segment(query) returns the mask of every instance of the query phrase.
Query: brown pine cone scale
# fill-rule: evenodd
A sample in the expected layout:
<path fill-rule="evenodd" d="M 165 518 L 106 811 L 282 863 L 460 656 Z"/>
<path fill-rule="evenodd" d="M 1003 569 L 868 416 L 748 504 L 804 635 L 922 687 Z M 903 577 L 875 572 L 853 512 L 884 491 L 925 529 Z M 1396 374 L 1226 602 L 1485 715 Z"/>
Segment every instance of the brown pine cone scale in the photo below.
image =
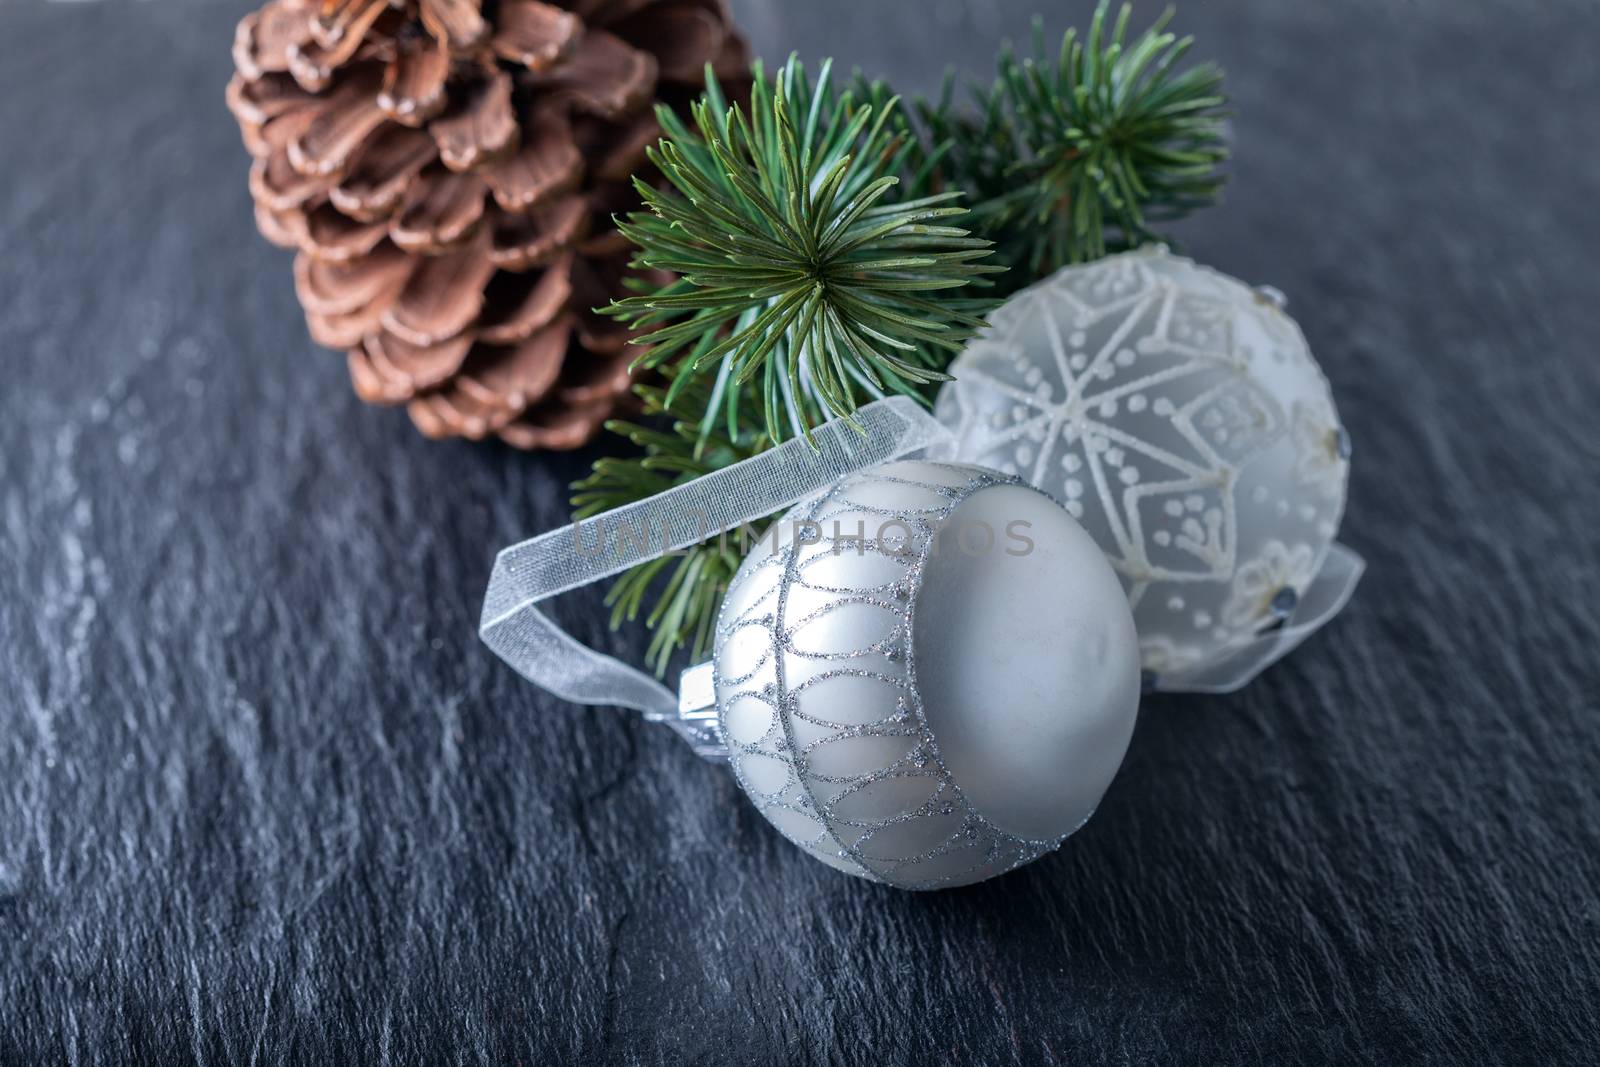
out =
<path fill-rule="evenodd" d="M 653 107 L 692 99 L 706 63 L 735 84 L 746 76 L 747 52 L 721 0 L 271 0 L 239 23 L 227 100 L 253 161 L 249 184 L 261 233 L 274 243 L 295 250 L 294 281 L 314 341 L 346 352 L 351 381 L 361 400 L 403 406 L 427 436 L 499 437 L 519 448 L 573 448 L 584 444 L 629 395 L 629 331 L 591 311 L 623 292 L 629 250 L 610 218 L 638 205 L 631 175 L 649 173 L 645 150 L 660 134 Z"/>

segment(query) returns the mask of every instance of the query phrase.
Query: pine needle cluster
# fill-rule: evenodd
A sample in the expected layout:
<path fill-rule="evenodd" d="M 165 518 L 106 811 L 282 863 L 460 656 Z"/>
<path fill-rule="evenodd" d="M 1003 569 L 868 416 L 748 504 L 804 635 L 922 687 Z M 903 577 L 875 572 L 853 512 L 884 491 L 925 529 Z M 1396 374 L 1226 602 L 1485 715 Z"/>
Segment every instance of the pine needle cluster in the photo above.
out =
<path fill-rule="evenodd" d="M 937 365 L 948 360 L 983 322 L 960 302 L 935 296 L 1003 268 L 977 262 L 989 254 L 989 243 L 955 224 L 967 213 L 958 190 L 909 198 L 893 196 L 903 181 L 917 188 L 936 160 L 924 159 L 920 174 L 908 174 L 920 147 L 891 98 L 870 102 L 833 90 L 828 62 L 813 82 L 802 63 L 792 58 L 770 80 L 756 63 L 749 110 L 727 104 L 714 78 L 691 110 L 692 130 L 666 109 L 660 114 L 665 137 L 649 154 L 667 184 L 660 189 L 635 181 L 647 209 L 618 222 L 621 231 L 640 248 L 634 265 L 677 274 L 671 285 L 616 302 L 608 311 L 647 332 L 636 341 L 647 350 L 638 366 L 674 369 L 665 406 L 680 411 L 682 391 L 708 373 L 716 379 L 701 421 L 702 436 L 720 414 L 730 428 L 739 426 L 745 385 L 753 385 L 769 438 L 804 435 L 821 420 L 850 414 L 865 400 L 915 390 L 944 378 Z"/>
<path fill-rule="evenodd" d="M 1085 34 L 1068 31 L 1052 58 L 1036 22 L 1032 57 L 1002 51 L 993 84 L 972 88 L 970 107 L 958 103 L 951 78 L 938 99 L 907 111 L 884 83 L 860 79 L 838 91 L 825 61 L 814 78 L 793 57 L 771 76 L 757 63 L 748 108 L 730 105 L 713 76 L 686 122 L 662 108 L 663 139 L 650 153 L 665 186 L 636 182 L 646 208 L 618 222 L 638 249 L 635 266 L 671 272 L 677 280 L 616 302 L 607 312 L 642 330 L 639 366 L 654 371 L 656 382 L 638 387 L 646 420 L 607 424 L 639 449 L 634 456 L 602 458 L 574 490 L 579 518 L 635 501 L 743 459 L 884 395 L 909 394 L 930 402 L 950 361 L 1000 298 L 1059 268 L 1158 237 L 1154 227 L 1215 201 L 1226 156 L 1220 72 L 1211 64 L 1181 67 L 1192 43 L 1167 32 L 1171 10 L 1130 40 L 1126 4 L 1108 27 L 1109 3 L 1101 0 Z M 711 540 L 681 554 L 645 563 L 618 578 L 608 595 L 613 625 L 642 616 L 653 632 L 647 660 L 663 676 L 678 655 L 707 656 L 722 595 L 740 563 L 737 546 Z"/>
<path fill-rule="evenodd" d="M 574 486 L 574 517 L 581 520 L 654 495 L 762 452 L 773 444 L 760 425 L 740 424 L 730 433 L 716 420 L 709 429 L 668 415 L 667 396 L 676 386 L 677 400 L 687 408 L 705 410 L 711 403 L 710 382 L 690 376 L 686 386 L 667 369 L 668 385 L 641 385 L 635 389 L 642 403 L 644 422 L 611 421 L 607 428 L 629 440 L 639 455 L 597 459 L 592 474 Z M 652 634 L 645 659 L 658 676 L 664 676 L 679 649 L 688 649 L 693 657 L 702 659 L 711 647 L 712 629 L 724 593 L 743 559 L 738 541 L 730 538 L 711 538 L 686 550 L 639 564 L 614 580 L 606 599 L 612 628 L 643 616 Z M 751 525 L 759 532 L 764 522 Z"/>
<path fill-rule="evenodd" d="M 1020 288 L 1066 264 L 1088 261 L 1160 237 L 1152 227 L 1214 202 L 1223 180 L 1217 169 L 1227 156 L 1222 119 L 1222 73 L 1211 63 L 1179 68 L 1194 42 L 1168 32 L 1172 8 L 1130 41 L 1127 31 L 1132 9 L 1126 4 L 1108 29 L 1108 4 L 1099 4 L 1084 35 L 1069 28 L 1052 59 L 1046 48 L 1042 22 L 1034 21 L 1032 57 L 1019 59 L 1009 45 L 1000 53 L 993 85 L 973 88 L 974 109 L 956 106 L 953 77 L 947 76 L 939 100 L 917 108 L 929 141 L 946 149 L 941 170 L 968 195 L 973 229 L 997 243 L 997 260 L 1009 267 L 1006 289 Z"/>

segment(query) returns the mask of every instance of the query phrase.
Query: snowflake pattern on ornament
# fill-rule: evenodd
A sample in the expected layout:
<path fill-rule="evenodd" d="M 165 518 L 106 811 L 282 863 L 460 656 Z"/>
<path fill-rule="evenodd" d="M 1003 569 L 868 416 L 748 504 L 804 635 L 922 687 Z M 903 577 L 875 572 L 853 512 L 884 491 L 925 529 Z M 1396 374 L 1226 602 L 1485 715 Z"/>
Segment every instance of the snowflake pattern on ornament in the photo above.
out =
<path fill-rule="evenodd" d="M 1252 288 L 1155 246 L 1062 270 L 1012 298 L 991 316 L 991 325 L 950 368 L 955 379 L 940 392 L 936 413 L 957 435 L 952 459 L 989 465 L 1056 496 L 1098 542 L 1124 581 L 1139 626 L 1146 670 L 1165 673 L 1217 661 L 1283 620 L 1321 565 L 1341 518 L 1350 451 L 1326 381 L 1276 293 Z M 1278 585 L 1256 589 L 1264 574 Z"/>

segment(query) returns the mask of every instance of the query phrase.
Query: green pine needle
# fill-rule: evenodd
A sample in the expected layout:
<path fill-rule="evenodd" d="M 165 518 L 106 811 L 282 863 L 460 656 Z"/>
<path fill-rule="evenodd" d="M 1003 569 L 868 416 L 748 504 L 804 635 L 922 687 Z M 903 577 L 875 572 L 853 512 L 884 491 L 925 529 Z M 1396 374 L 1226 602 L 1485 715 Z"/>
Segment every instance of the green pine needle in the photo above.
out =
<path fill-rule="evenodd" d="M 1226 158 L 1221 70 L 1209 63 L 1178 70 L 1193 41 L 1167 32 L 1171 8 L 1134 39 L 1127 38 L 1132 7 L 1124 4 L 1108 29 L 1109 2 L 1101 0 L 1084 35 L 1068 30 L 1053 58 L 1046 51 L 1041 23 L 1035 20 L 1032 57 L 1019 60 L 1008 46 L 1001 54 L 994 84 L 974 90 L 976 113 L 959 111 L 952 103 L 953 79 L 947 78 L 940 100 L 917 109 L 932 141 L 948 146 L 942 169 L 953 185 L 967 191 L 974 206 L 973 230 L 997 242 L 998 259 L 1014 270 L 1004 279 L 1007 290 L 1020 287 L 1066 264 L 1086 261 L 1157 238 L 1150 224 L 1175 219 L 1215 200 L 1223 180 L 1217 169 Z"/>
<path fill-rule="evenodd" d="M 742 561 L 745 547 L 736 535 L 708 540 L 676 554 L 638 565 L 617 578 L 606 595 L 613 629 L 643 615 L 652 635 L 645 659 L 658 676 L 664 676 L 678 650 L 687 649 L 696 662 L 710 654 L 713 628 L 726 589 Z M 633 457 L 606 457 L 597 461 L 590 476 L 574 484 L 575 519 L 584 519 L 654 495 L 767 450 L 773 441 L 753 427 L 731 437 L 715 431 L 702 436 L 698 425 L 680 420 L 662 428 L 669 386 L 641 385 L 635 390 L 643 402 L 644 414 L 659 425 L 612 421 L 606 428 L 627 438 L 644 453 Z M 710 385 L 703 377 L 677 390 L 684 405 L 706 411 L 711 402 Z M 751 525 L 758 534 L 764 522 Z M 654 592 L 654 604 L 646 610 Z"/>
<path fill-rule="evenodd" d="M 642 499 L 754 455 L 879 396 L 907 392 L 930 401 L 951 359 L 998 299 L 1061 267 L 1158 238 L 1151 228 L 1215 201 L 1226 156 L 1220 72 L 1210 64 L 1178 69 L 1192 42 L 1166 32 L 1171 10 L 1130 41 L 1126 5 L 1108 26 L 1109 3 L 1101 0 L 1085 35 L 1069 30 L 1052 58 L 1036 22 L 1032 58 L 1002 52 L 993 84 L 973 90 L 974 109 L 957 107 L 950 78 L 939 101 L 919 104 L 913 125 L 888 87 L 860 79 L 837 95 L 824 62 L 814 83 L 792 57 L 770 80 L 757 63 L 749 113 L 730 107 L 708 69 L 706 95 L 690 109 L 692 128 L 667 109 L 658 112 L 665 136 L 651 155 L 670 188 L 637 185 L 648 209 L 618 223 L 639 249 L 636 266 L 669 270 L 678 280 L 613 304 L 607 312 L 646 330 L 639 366 L 657 369 L 661 383 L 638 386 L 647 422 L 607 424 L 641 450 L 636 456 L 602 458 L 574 489 L 579 519 Z M 646 659 L 661 677 L 685 649 L 695 661 L 707 657 L 724 593 L 744 555 L 736 537 L 637 566 L 617 579 L 608 594 L 613 626 L 642 617 L 653 632 Z"/>
<path fill-rule="evenodd" d="M 658 112 L 665 136 L 649 155 L 671 188 L 635 182 L 647 208 L 619 222 L 620 231 L 641 248 L 634 265 L 673 272 L 679 278 L 658 291 L 616 301 L 607 312 L 647 331 L 636 342 L 649 348 L 636 365 L 674 369 L 664 408 L 681 412 L 683 388 L 709 374 L 716 380 L 706 408 L 695 413 L 702 442 L 720 415 L 730 429 L 741 425 L 741 399 L 754 399 L 772 441 L 804 435 L 827 418 L 852 415 L 861 403 L 886 395 L 911 393 L 948 377 L 939 370 L 983 323 L 966 302 L 942 296 L 1000 268 L 976 262 L 989 254 L 989 244 L 954 223 L 967 214 L 957 190 L 902 200 L 895 195 L 914 152 L 921 151 L 892 98 L 859 103 L 851 90 L 835 95 L 825 62 L 814 84 L 793 57 L 770 80 L 756 63 L 749 113 L 727 104 L 709 71 L 706 96 L 691 106 L 692 130 L 665 107 Z"/>

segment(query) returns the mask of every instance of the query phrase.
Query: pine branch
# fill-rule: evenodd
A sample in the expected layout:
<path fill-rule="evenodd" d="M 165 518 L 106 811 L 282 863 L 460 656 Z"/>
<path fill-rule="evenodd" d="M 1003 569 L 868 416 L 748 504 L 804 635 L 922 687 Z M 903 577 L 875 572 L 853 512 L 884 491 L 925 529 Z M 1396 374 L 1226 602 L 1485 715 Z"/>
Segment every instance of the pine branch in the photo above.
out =
<path fill-rule="evenodd" d="M 1042 24 L 1035 20 L 1032 57 L 1019 60 L 1008 45 L 999 58 L 997 76 L 989 88 L 974 88 L 975 113 L 962 111 L 953 104 L 953 78 L 948 77 L 939 101 L 916 109 L 930 141 L 946 148 L 940 173 L 970 196 L 973 230 L 997 242 L 997 258 L 1013 270 L 1002 280 L 1003 291 L 1019 288 L 1065 264 L 1086 261 L 1157 238 L 1151 223 L 1172 220 L 1214 202 L 1223 180 L 1216 168 L 1228 157 L 1223 128 L 1222 72 L 1210 63 L 1178 70 L 1193 41 L 1167 32 L 1171 7 L 1132 41 L 1127 38 L 1132 6 L 1124 4 L 1107 32 L 1108 1 L 1100 0 L 1086 35 L 1068 29 L 1053 60 L 1045 50 Z"/>
<path fill-rule="evenodd" d="M 704 435 L 697 424 L 679 420 L 662 429 L 669 386 L 641 385 L 636 390 L 653 425 L 615 421 L 607 422 L 607 429 L 625 437 L 644 453 L 638 456 L 600 458 L 589 476 L 574 484 L 574 518 L 583 519 L 651 496 L 764 451 L 774 442 L 762 431 L 749 427 L 731 436 L 716 431 Z M 712 538 L 675 555 L 651 561 L 632 568 L 613 582 L 606 599 L 612 628 L 639 618 L 654 592 L 658 592 L 644 620 L 652 633 L 645 659 L 658 676 L 664 676 L 674 655 L 686 648 L 696 662 L 710 653 L 713 627 L 724 594 L 744 555 L 738 540 Z M 706 410 L 712 401 L 709 384 L 703 377 L 679 388 L 679 400 L 690 409 Z M 759 533 L 765 522 L 750 525 Z"/>
<path fill-rule="evenodd" d="M 649 347 L 636 366 L 675 372 L 662 406 L 680 412 L 683 390 L 702 376 L 715 374 L 707 405 L 694 413 L 702 441 L 720 416 L 732 435 L 750 384 L 771 440 L 803 435 L 830 417 L 851 415 L 861 403 L 889 394 L 911 394 L 946 377 L 940 369 L 983 322 L 971 302 L 941 296 L 999 268 L 982 265 L 989 244 L 954 224 L 966 214 L 957 191 L 907 198 L 895 195 L 918 145 L 892 97 L 861 103 L 850 90 L 836 96 L 825 62 L 814 84 L 793 57 L 769 80 L 757 63 L 749 113 L 728 105 L 710 74 L 705 96 L 691 107 L 692 131 L 665 107 L 658 112 L 666 136 L 649 154 L 671 188 L 635 183 L 648 209 L 619 222 L 619 229 L 640 248 L 634 266 L 668 271 L 680 277 L 659 291 L 631 296 L 612 305 L 608 312 L 647 332 L 635 342 Z"/>
<path fill-rule="evenodd" d="M 950 78 L 938 103 L 920 103 L 913 126 L 886 85 L 857 78 L 851 90 L 835 95 L 825 62 L 814 84 L 793 58 L 769 80 L 757 64 L 749 114 L 729 108 L 713 76 L 687 127 L 669 110 L 659 114 L 666 137 L 651 155 L 671 189 L 639 188 L 648 208 L 618 224 L 640 249 L 634 264 L 678 274 L 676 283 L 614 303 L 608 312 L 650 331 L 638 341 L 652 347 L 637 365 L 656 369 L 666 384 L 637 387 L 650 423 L 612 423 L 642 454 L 601 459 L 573 497 L 579 518 L 645 498 L 745 458 L 881 395 L 907 392 L 930 401 L 956 351 L 999 298 L 1060 267 L 1153 238 L 1152 227 L 1214 201 L 1222 180 L 1216 169 L 1225 158 L 1220 71 L 1208 64 L 1177 71 L 1191 43 L 1166 32 L 1171 10 L 1129 43 L 1125 5 L 1106 35 L 1107 2 L 1102 0 L 1084 37 L 1069 30 L 1052 62 L 1036 22 L 1033 59 L 1002 52 L 992 87 L 974 89 L 974 112 L 957 108 Z M 709 654 L 722 596 L 743 558 L 738 543 L 710 540 L 677 556 L 642 564 L 617 579 L 608 595 L 613 627 L 642 615 L 653 633 L 646 658 L 659 676 L 682 649 L 698 660 Z M 995 284 L 986 277 L 996 260 L 1010 268 Z M 970 213 L 952 203 L 964 192 Z"/>

